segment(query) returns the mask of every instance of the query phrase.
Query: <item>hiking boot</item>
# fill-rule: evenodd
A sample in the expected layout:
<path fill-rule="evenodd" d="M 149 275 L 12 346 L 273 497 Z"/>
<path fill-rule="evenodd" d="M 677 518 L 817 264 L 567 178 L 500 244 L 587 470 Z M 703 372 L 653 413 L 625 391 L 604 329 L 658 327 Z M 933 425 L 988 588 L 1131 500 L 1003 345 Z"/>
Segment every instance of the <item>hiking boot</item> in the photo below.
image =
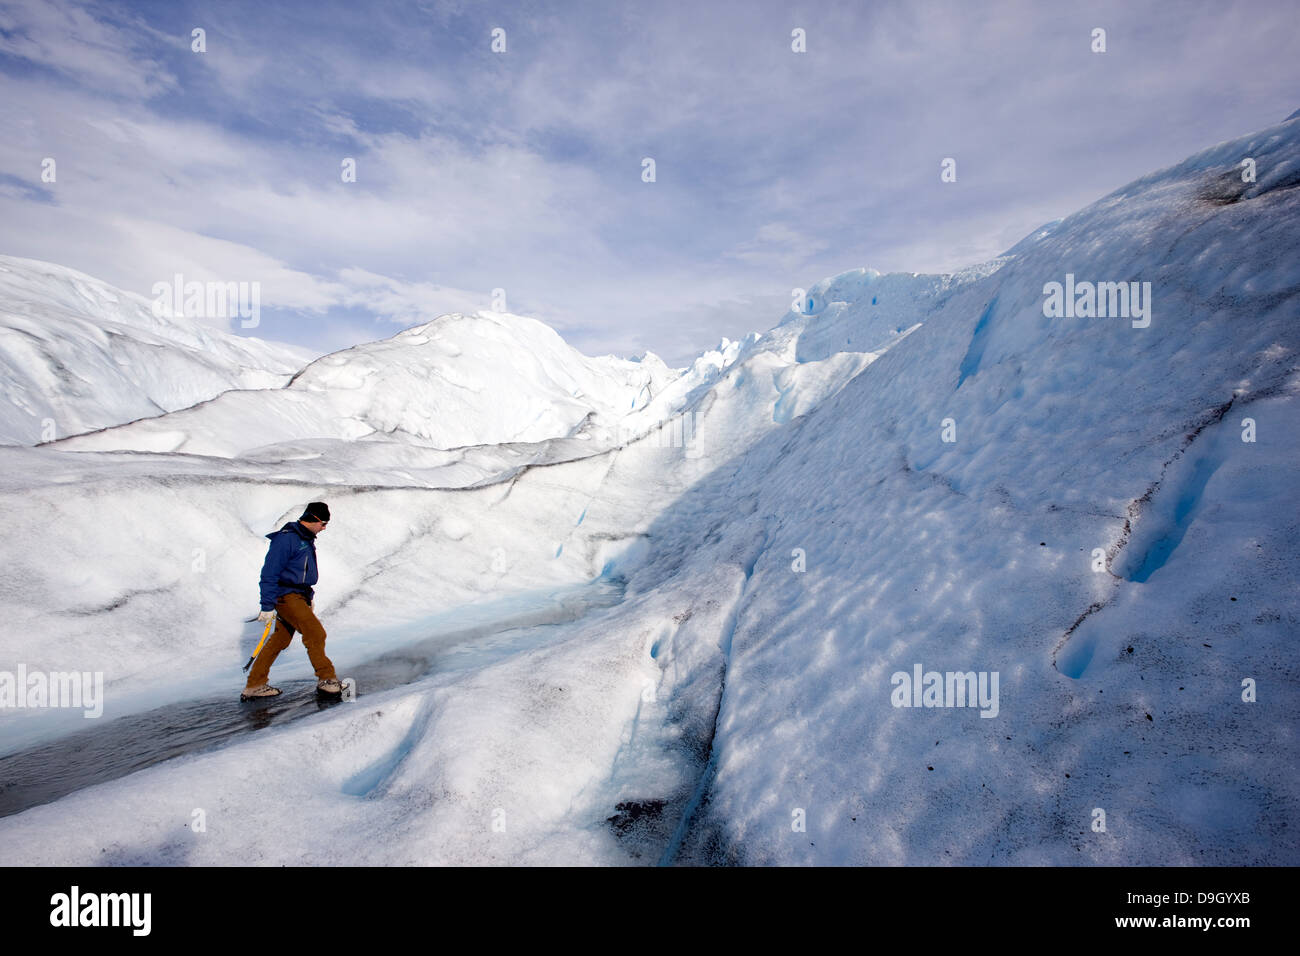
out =
<path fill-rule="evenodd" d="M 275 697 L 282 693 L 279 688 L 273 687 L 268 684 L 264 684 L 256 688 L 245 688 L 240 697 L 241 702 L 262 698 Z"/>
<path fill-rule="evenodd" d="M 318 693 L 333 695 L 341 695 L 342 685 L 340 681 L 336 679 L 326 679 L 318 681 L 317 688 Z"/>

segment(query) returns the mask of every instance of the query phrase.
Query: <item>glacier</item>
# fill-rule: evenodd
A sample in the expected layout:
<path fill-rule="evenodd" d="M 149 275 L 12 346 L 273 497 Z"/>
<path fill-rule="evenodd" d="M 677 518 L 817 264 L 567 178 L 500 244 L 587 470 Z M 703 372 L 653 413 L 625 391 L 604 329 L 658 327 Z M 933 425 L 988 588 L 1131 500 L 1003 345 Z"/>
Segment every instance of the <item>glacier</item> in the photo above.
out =
<path fill-rule="evenodd" d="M 1296 863 L 1300 518 L 1294 493 L 1300 436 L 1300 119 L 1291 119 L 1152 173 L 1037 231 L 995 259 L 946 276 L 855 270 L 820 281 L 770 331 L 720 343 L 686 367 L 579 354 L 536 319 L 496 313 L 451 316 L 208 396 L 44 444 L 0 446 L 4 634 L 0 669 L 103 671 L 106 713 L 89 731 L 79 712 L 0 710 L 0 840 L 7 862 L 52 864 L 702 864 L 1223 865 Z M 256 720 L 236 704 L 265 534 L 313 498 L 330 502 L 317 603 L 340 674 L 357 678 L 356 701 Z M 1097 281 L 1151 282 L 1152 321 L 1045 315 L 1045 287 L 1069 274 Z M 997 674 L 998 709 L 894 706 L 890 675 L 922 666 L 937 672 Z M 311 669 L 297 644 L 277 661 L 274 682 L 303 688 Z M 62 761 L 75 781 L 59 789 L 38 778 Z M 151 726 L 176 727 L 177 752 L 149 739 Z M 1241 158 L 1255 159 L 1259 181 L 1241 181 Z"/>

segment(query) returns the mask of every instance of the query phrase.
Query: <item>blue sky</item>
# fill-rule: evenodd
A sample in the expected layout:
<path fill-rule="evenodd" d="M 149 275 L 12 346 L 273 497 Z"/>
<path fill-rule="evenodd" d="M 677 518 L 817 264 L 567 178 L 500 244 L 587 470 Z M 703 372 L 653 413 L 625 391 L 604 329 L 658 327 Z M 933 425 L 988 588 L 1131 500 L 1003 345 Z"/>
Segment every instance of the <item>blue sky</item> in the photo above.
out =
<path fill-rule="evenodd" d="M 1201 148 L 1280 121 L 1300 105 L 1296 4 L 1289 2 L 1044 3 L 490 2 L 0 2 L 0 252 L 65 264 L 143 295 L 178 272 L 188 279 L 261 282 L 262 320 L 252 334 L 326 351 L 385 336 L 445 312 L 490 308 L 492 288 L 505 288 L 508 310 L 541 318 L 587 354 L 656 352 L 675 365 L 717 342 L 774 326 L 789 306 L 791 289 L 852 268 L 945 272 L 995 256 L 1040 225 Z M 1107 29 L 1107 53 L 1090 52 L 1092 28 Z M 939 181 L 944 157 L 957 159 L 957 183 Z M 341 182 L 340 162 L 356 159 L 357 183 Z M 40 181 L 43 158 L 57 160 L 57 182 Z M 655 158 L 657 182 L 641 182 L 642 158 Z M 206 30 L 206 53 L 191 52 L 193 28 Z M 791 51 L 793 28 L 806 31 L 807 53 Z M 495 27 L 506 30 L 506 53 L 490 50 Z"/>

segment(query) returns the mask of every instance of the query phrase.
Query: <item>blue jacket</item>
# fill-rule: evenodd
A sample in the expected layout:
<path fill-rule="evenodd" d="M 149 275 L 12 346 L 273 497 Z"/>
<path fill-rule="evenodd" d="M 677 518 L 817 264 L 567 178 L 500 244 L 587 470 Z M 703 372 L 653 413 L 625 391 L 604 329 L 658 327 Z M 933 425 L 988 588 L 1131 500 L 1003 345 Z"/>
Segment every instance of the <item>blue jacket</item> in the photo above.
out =
<path fill-rule="evenodd" d="M 260 598 L 262 611 L 274 610 L 277 599 L 288 592 L 300 592 L 310 603 L 314 596 L 313 585 L 317 583 L 318 573 L 314 543 L 315 535 L 298 522 L 288 522 L 278 531 L 265 535 L 271 542 L 260 576 Z"/>

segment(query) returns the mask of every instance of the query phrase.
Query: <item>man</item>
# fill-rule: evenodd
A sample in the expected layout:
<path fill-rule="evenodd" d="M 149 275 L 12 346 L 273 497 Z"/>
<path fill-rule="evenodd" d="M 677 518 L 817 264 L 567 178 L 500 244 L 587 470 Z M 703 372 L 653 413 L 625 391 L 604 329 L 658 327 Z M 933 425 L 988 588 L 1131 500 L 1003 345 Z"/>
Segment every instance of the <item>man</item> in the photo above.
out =
<path fill-rule="evenodd" d="M 341 695 L 341 686 L 332 663 L 324 651 L 326 632 L 313 612 L 314 586 L 318 579 L 315 546 L 315 539 L 328 524 L 330 513 L 325 502 L 310 502 L 298 521 L 286 523 L 279 531 L 267 535 L 271 542 L 260 576 L 261 611 L 257 621 L 265 623 L 276 619 L 276 628 L 254 661 L 240 701 L 277 696 L 282 691 L 268 684 L 269 671 L 275 659 L 290 643 L 295 633 L 300 633 L 318 679 L 317 692 L 332 696 Z"/>

